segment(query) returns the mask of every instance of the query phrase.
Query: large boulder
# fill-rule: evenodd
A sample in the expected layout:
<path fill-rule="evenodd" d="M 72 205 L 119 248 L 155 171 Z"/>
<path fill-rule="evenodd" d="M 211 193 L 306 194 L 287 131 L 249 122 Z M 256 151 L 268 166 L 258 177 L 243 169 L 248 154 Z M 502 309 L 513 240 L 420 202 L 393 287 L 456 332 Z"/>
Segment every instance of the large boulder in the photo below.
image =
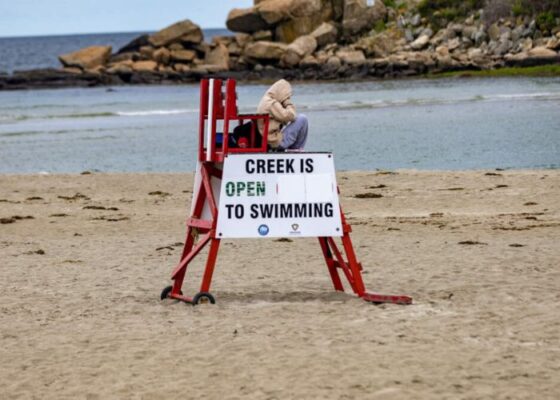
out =
<path fill-rule="evenodd" d="M 64 67 L 76 67 L 84 70 L 89 69 L 93 69 L 104 65 L 109 61 L 112 51 L 112 46 L 92 46 L 90 47 L 84 48 L 77 51 L 59 56 L 60 61 Z"/>
<path fill-rule="evenodd" d="M 134 71 L 147 72 L 155 72 L 157 69 L 158 64 L 154 61 L 139 61 L 132 64 L 132 68 Z"/>
<path fill-rule="evenodd" d="M 291 10 L 294 0 L 265 0 L 259 2 L 256 6 L 256 10 L 260 15 L 268 24 L 272 25 L 289 18 L 291 14 Z"/>
<path fill-rule="evenodd" d="M 140 48 L 149 44 L 149 35 L 146 34 L 139 36 L 134 39 L 124 46 L 119 49 L 117 53 L 118 54 L 120 54 L 132 52 L 137 52 L 141 49 Z"/>
<path fill-rule="evenodd" d="M 273 35 L 271 31 L 270 30 L 267 30 L 263 31 L 259 31 L 252 34 L 252 37 L 254 41 L 258 41 L 263 40 L 268 41 L 273 40 Z"/>
<path fill-rule="evenodd" d="M 376 22 L 384 19 L 387 14 L 387 8 L 381 0 L 376 0 L 373 5 L 368 5 L 367 0 L 345 0 L 344 13 L 342 22 L 343 30 L 343 34 L 346 36 L 351 36 L 356 35 L 366 30 L 371 30 Z"/>
<path fill-rule="evenodd" d="M 170 59 L 175 62 L 182 63 L 189 63 L 193 61 L 196 57 L 197 53 L 193 50 L 174 50 L 170 52 Z"/>
<path fill-rule="evenodd" d="M 330 56 L 327 60 L 323 65 L 323 71 L 328 74 L 333 74 L 337 72 L 341 67 L 342 63 L 339 57 L 335 56 Z"/>
<path fill-rule="evenodd" d="M 528 51 L 529 56 L 537 58 L 554 58 L 558 57 L 558 53 L 557 53 L 553 50 L 549 49 L 544 46 L 539 46 L 541 47 L 536 47 Z"/>
<path fill-rule="evenodd" d="M 106 72 L 110 74 L 125 74 L 130 73 L 132 72 L 132 68 L 133 62 L 131 61 L 125 61 L 117 63 L 110 65 Z"/>
<path fill-rule="evenodd" d="M 493 24 L 487 29 L 487 33 L 490 39 L 494 41 L 498 41 L 500 37 L 501 33 L 501 31 L 499 27 L 495 22 L 494 24 Z"/>
<path fill-rule="evenodd" d="M 410 47 L 414 50 L 420 50 L 424 48 L 429 44 L 430 38 L 428 35 L 423 34 L 418 37 L 415 41 L 410 44 Z"/>
<path fill-rule="evenodd" d="M 204 65 L 210 65 L 214 66 L 213 70 L 226 71 L 229 69 L 229 54 L 228 49 L 225 44 L 219 43 L 213 48 L 209 50 L 206 54 L 204 61 Z"/>
<path fill-rule="evenodd" d="M 260 41 L 251 43 L 246 46 L 243 55 L 247 57 L 259 60 L 264 60 L 277 61 L 281 59 L 287 49 L 287 45 L 283 43 L 279 43 L 266 41 Z"/>
<path fill-rule="evenodd" d="M 236 8 L 231 10 L 227 16 L 226 25 L 229 30 L 236 32 L 251 33 L 271 28 L 258 12 L 256 7 L 252 7 L 245 9 L 240 9 Z"/>
<path fill-rule="evenodd" d="M 169 64 L 170 60 L 170 51 L 166 48 L 162 47 L 154 51 L 152 55 L 153 60 L 161 64 L 165 65 Z"/>
<path fill-rule="evenodd" d="M 556 38 L 551 38 L 547 43 L 546 48 L 553 50 L 560 50 L 560 37 Z M 559 33 L 560 35 L 560 32 Z"/>
<path fill-rule="evenodd" d="M 410 68 L 420 73 L 423 73 L 435 67 L 436 64 L 433 57 L 432 53 L 427 51 L 423 51 L 419 52 L 413 52 L 405 53 L 409 68 Z"/>
<path fill-rule="evenodd" d="M 140 58 L 144 60 L 148 60 L 153 58 L 153 55 L 155 50 L 153 47 L 149 46 L 145 46 L 141 47 L 139 52 L 140 54 Z"/>
<path fill-rule="evenodd" d="M 297 17 L 310 16 L 317 13 L 323 13 L 326 11 L 332 15 L 332 5 L 330 0 L 293 0 L 290 9 L 290 16 Z"/>
<path fill-rule="evenodd" d="M 360 65 L 365 63 L 366 59 L 363 52 L 360 50 L 355 50 L 344 48 L 336 52 L 336 55 L 343 63 L 351 65 Z"/>
<path fill-rule="evenodd" d="M 388 29 L 374 36 L 369 36 L 361 38 L 356 44 L 356 47 L 362 49 L 368 57 L 384 58 L 398 49 L 398 43 L 403 39 L 404 35 L 403 31 L 399 29 L 394 28 L 392 29 Z"/>
<path fill-rule="evenodd" d="M 149 37 L 149 43 L 155 47 L 159 47 L 166 46 L 172 43 L 176 42 L 201 43 L 203 39 L 202 31 L 198 25 L 187 19 L 171 25 L 156 33 Z"/>
<path fill-rule="evenodd" d="M 275 32 L 277 40 L 287 43 L 291 43 L 300 36 L 306 35 L 312 32 L 324 22 L 332 21 L 334 14 L 333 4 L 331 0 L 293 0 L 290 9 L 290 18 L 278 24 Z"/>
<path fill-rule="evenodd" d="M 311 33 L 311 36 L 314 37 L 317 42 L 317 46 L 324 46 L 324 45 L 336 42 L 338 35 L 338 30 L 332 23 L 324 22 Z"/>
<path fill-rule="evenodd" d="M 300 37 L 290 44 L 288 46 L 285 53 L 282 58 L 283 63 L 288 66 L 294 66 L 298 64 L 305 56 L 310 54 L 314 52 L 317 47 L 317 41 L 313 36 L 309 35 L 305 35 Z"/>

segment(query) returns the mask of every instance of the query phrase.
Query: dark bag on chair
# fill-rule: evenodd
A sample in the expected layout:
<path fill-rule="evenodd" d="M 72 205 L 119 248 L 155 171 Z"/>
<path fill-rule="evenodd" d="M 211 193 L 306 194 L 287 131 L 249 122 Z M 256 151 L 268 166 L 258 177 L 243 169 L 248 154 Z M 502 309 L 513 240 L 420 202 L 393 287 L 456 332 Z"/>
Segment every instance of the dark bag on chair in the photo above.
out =
<path fill-rule="evenodd" d="M 260 147 L 262 143 L 262 138 L 258 130 L 257 125 L 252 121 L 247 122 L 234 128 L 232 134 L 229 135 L 229 147 L 240 148 L 238 147 Z M 251 132 L 253 124 L 255 125 L 255 143 L 251 146 Z M 242 144 L 245 143 L 245 146 Z"/>

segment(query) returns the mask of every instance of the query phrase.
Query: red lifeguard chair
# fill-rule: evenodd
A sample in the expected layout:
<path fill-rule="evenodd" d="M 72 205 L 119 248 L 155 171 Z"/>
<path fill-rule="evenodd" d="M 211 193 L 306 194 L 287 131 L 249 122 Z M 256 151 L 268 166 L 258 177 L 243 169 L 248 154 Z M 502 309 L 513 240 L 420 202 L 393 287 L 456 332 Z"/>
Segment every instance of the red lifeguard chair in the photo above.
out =
<path fill-rule="evenodd" d="M 225 157 L 231 154 L 246 154 L 255 153 L 266 157 L 269 119 L 267 114 L 239 114 L 237 107 L 236 82 L 232 78 L 225 81 L 218 79 L 203 79 L 200 83 L 200 104 L 198 161 L 190 215 L 186 220 L 187 229 L 184 247 L 180 260 L 170 276 L 174 284 L 164 288 L 160 296 L 162 300 L 170 298 L 196 305 L 202 302 L 215 303 L 215 299 L 209 292 L 222 234 L 217 232 L 218 216 L 219 209 L 215 193 L 221 184 Z M 366 301 L 376 303 L 410 304 L 412 300 L 409 296 L 367 293 L 361 274 L 362 267 L 355 254 L 350 236 L 352 230 L 340 208 L 341 233 L 335 236 L 320 236 L 318 239 L 335 291 L 345 291 L 339 272 L 341 270 L 354 293 Z M 199 292 L 192 297 L 184 295 L 181 290 L 188 266 L 207 244 L 211 244 Z M 240 126 L 251 121 L 247 146 L 242 148 L 230 146 L 230 132 L 233 122 Z M 264 128 L 260 139 L 257 124 L 260 120 Z M 342 250 L 336 243 L 336 237 L 341 237 Z M 218 132 L 218 123 L 222 124 L 222 133 Z"/>

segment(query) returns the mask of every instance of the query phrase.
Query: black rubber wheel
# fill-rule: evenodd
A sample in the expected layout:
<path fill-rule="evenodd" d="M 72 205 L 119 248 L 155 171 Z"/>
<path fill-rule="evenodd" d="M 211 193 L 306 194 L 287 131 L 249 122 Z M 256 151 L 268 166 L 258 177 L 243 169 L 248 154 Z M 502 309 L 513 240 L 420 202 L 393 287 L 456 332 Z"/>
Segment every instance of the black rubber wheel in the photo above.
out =
<path fill-rule="evenodd" d="M 160 298 L 162 300 L 166 299 L 171 291 L 172 291 L 172 286 L 168 286 L 164 288 L 161 293 Z"/>
<path fill-rule="evenodd" d="M 166 299 L 171 292 L 173 287 L 172 286 L 168 286 L 164 288 L 161 293 L 160 298 L 162 300 Z M 180 292 L 181 296 L 183 294 L 181 290 Z"/>
<path fill-rule="evenodd" d="M 206 292 L 199 292 L 193 297 L 192 304 L 195 305 L 203 303 L 208 303 L 215 304 L 215 299 L 210 293 Z"/>

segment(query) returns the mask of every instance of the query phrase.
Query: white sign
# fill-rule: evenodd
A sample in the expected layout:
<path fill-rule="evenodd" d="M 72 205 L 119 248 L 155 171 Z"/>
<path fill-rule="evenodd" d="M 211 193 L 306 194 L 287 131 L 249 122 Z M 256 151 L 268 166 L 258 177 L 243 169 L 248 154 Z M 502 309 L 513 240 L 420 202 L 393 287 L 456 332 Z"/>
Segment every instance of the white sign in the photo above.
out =
<path fill-rule="evenodd" d="M 216 236 L 220 238 L 298 237 L 343 236 L 341 218 L 333 157 L 331 153 L 283 153 L 279 154 L 229 154 L 225 160 L 220 194 L 218 222 Z"/>

